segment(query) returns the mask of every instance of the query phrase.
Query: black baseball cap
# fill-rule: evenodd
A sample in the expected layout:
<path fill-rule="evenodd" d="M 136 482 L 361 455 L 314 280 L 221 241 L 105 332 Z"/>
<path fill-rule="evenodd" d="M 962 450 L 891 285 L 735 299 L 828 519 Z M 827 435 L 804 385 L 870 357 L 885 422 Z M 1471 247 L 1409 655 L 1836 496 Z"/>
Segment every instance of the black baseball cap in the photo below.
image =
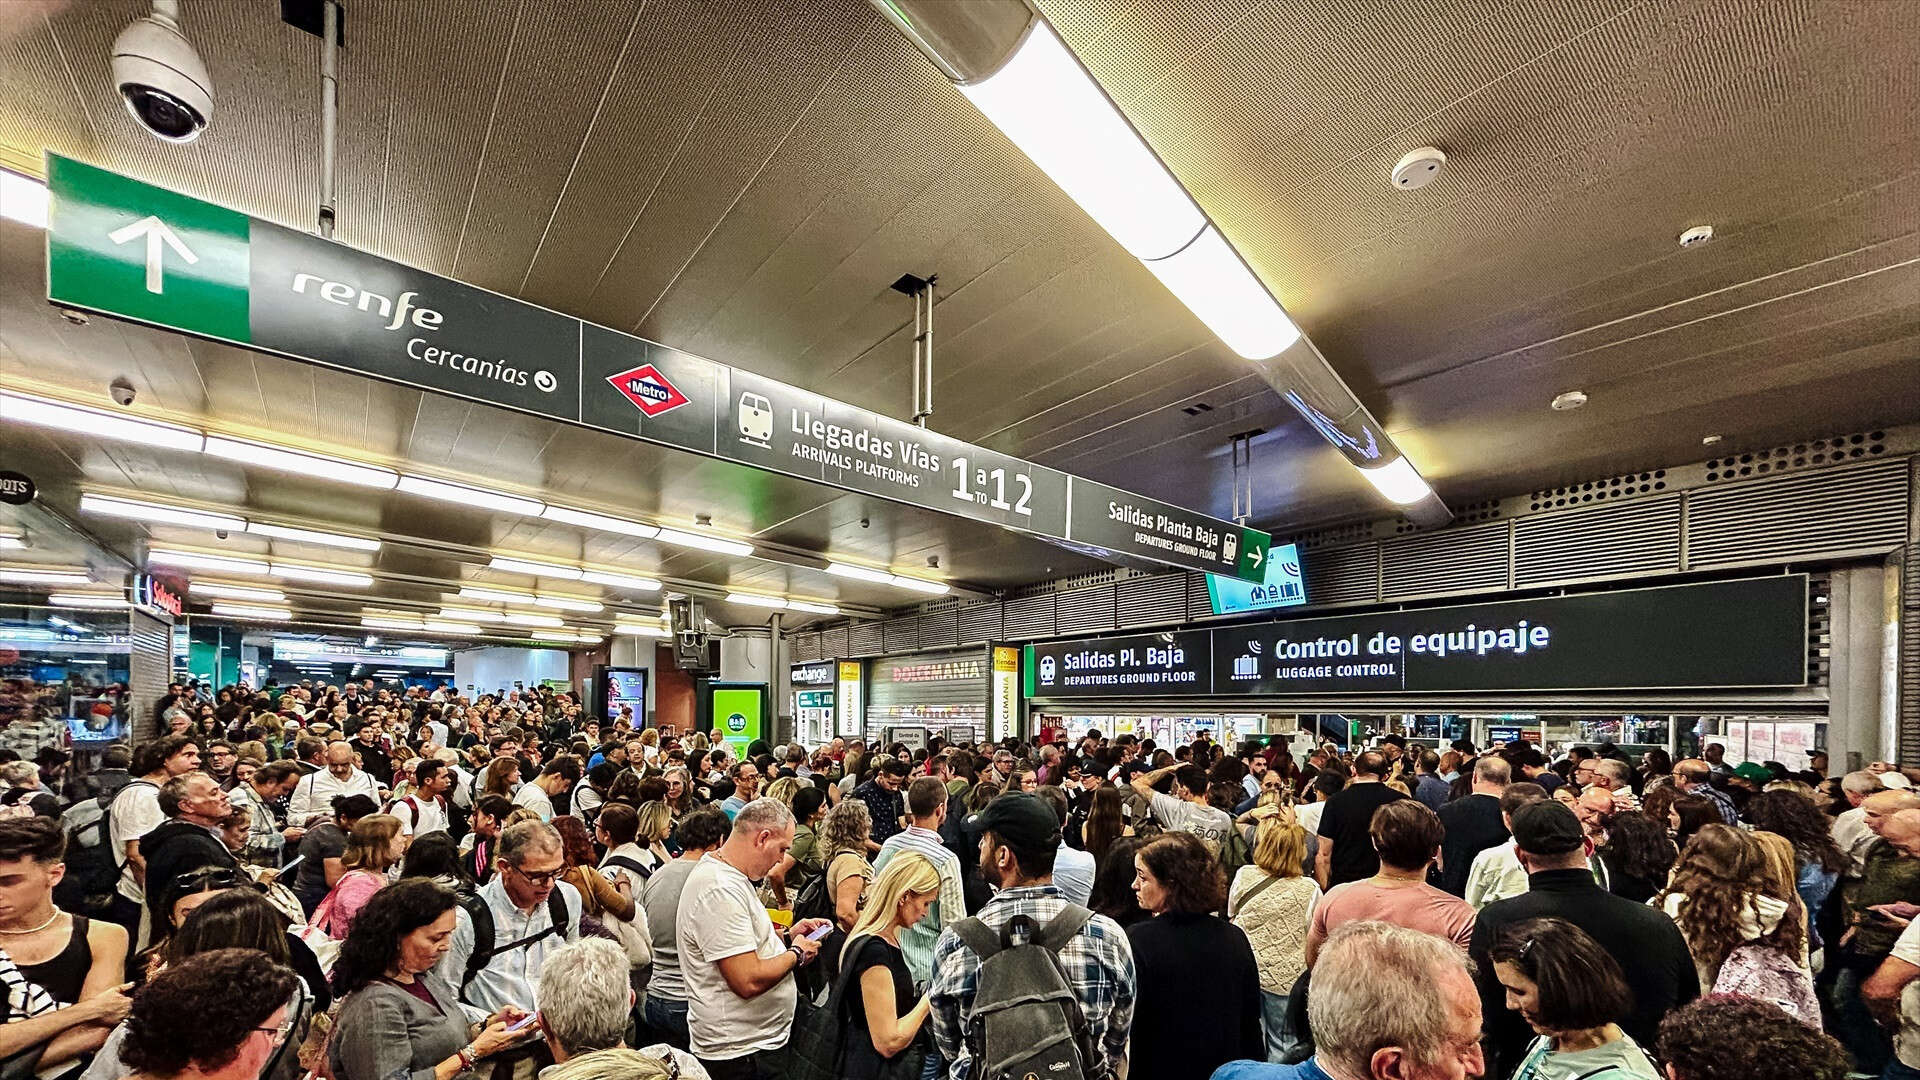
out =
<path fill-rule="evenodd" d="M 1585 834 L 1574 812 L 1560 801 L 1549 799 L 1519 807 L 1512 815 L 1512 831 L 1517 847 L 1528 854 L 1549 857 L 1568 853 L 1585 846 Z"/>
<path fill-rule="evenodd" d="M 976 835 L 990 831 L 1008 846 L 1017 850 L 1035 851 L 1057 847 L 1061 840 L 1059 820 L 1048 805 L 1032 792 L 1009 792 L 996 797 L 981 811 L 967 818 L 962 825 L 968 833 Z"/>

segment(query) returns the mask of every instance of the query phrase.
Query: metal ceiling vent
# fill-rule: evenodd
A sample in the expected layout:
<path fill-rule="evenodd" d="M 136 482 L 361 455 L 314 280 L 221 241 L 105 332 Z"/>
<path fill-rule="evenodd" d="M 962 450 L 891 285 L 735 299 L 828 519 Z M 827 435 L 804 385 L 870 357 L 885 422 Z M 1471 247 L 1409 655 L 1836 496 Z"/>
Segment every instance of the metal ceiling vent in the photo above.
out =
<path fill-rule="evenodd" d="M 1453 515 L 1390 437 L 1297 326 L 1244 260 L 1047 22 L 1026 0 L 871 0 L 872 5 L 932 61 L 971 102 L 1117 242 L 1131 253 L 1229 348 L 1253 365 L 1267 383 L 1406 517 L 1425 526 L 1443 524 Z"/>

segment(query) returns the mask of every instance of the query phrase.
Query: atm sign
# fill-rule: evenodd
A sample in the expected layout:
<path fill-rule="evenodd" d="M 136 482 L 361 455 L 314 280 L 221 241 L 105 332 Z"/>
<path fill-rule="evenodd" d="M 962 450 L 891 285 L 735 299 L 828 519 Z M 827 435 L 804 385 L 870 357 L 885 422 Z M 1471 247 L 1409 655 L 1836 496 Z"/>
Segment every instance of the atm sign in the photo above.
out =
<path fill-rule="evenodd" d="M 688 398 L 677 388 L 652 364 L 647 364 L 608 377 L 608 382 L 649 418 L 657 417 L 688 403 Z"/>

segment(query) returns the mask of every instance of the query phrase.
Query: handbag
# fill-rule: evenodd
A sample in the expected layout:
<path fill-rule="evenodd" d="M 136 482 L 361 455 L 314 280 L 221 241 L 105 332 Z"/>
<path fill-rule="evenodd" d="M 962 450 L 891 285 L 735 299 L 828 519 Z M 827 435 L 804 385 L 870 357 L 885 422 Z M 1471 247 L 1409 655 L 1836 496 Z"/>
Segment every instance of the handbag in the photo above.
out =
<path fill-rule="evenodd" d="M 824 1003 L 815 995 L 803 993 L 797 996 L 793 1026 L 790 1034 L 787 1067 L 790 1080 L 841 1080 L 844 1055 L 842 1014 L 851 966 L 842 969 L 825 995 Z"/>

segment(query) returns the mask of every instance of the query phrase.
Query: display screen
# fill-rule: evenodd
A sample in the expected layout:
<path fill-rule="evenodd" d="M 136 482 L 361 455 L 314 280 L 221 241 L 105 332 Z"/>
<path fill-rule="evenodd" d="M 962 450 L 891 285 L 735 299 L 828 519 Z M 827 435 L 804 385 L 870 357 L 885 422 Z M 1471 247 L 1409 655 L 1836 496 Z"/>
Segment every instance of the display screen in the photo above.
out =
<path fill-rule="evenodd" d="M 1029 695 L 1042 698 L 1223 695 L 1240 696 L 1343 692 L 1379 693 L 1792 687 L 1808 681 L 1807 576 L 1782 576 L 1225 627 L 1217 629 L 1029 646 Z"/>
<path fill-rule="evenodd" d="M 1281 544 L 1272 546 L 1266 557 L 1264 580 L 1252 583 L 1235 577 L 1211 574 L 1206 577 L 1212 612 L 1223 615 L 1304 605 L 1306 597 L 1300 562 L 1295 544 Z"/>
<path fill-rule="evenodd" d="M 766 691 L 763 687 L 741 688 L 711 689 L 712 721 L 733 749 L 736 759 L 744 759 L 746 747 L 762 737 L 762 721 Z"/>
<path fill-rule="evenodd" d="M 610 721 L 619 718 L 622 707 L 631 708 L 635 724 L 643 723 L 647 715 L 646 697 L 648 670 L 643 668 L 609 668 L 603 672 L 603 695 L 601 716 Z"/>

